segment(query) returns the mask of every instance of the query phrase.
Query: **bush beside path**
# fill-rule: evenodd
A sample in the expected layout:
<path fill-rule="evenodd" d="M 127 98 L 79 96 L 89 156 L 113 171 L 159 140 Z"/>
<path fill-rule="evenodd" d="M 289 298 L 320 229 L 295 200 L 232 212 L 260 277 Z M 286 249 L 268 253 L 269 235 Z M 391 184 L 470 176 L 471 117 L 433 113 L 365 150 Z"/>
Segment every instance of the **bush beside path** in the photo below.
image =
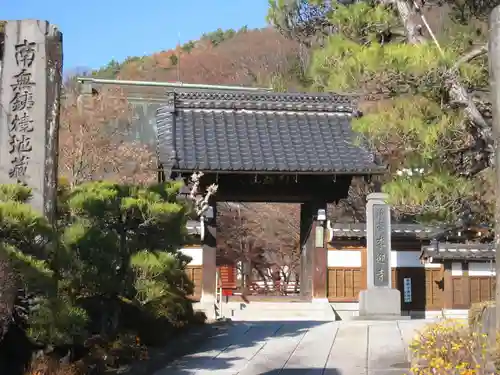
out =
<path fill-rule="evenodd" d="M 428 325 L 416 334 L 410 346 L 410 353 L 412 365 L 411 370 L 411 375 L 491 375 L 500 373 L 500 334 L 485 325 L 489 320 L 489 312 L 494 305 L 491 301 L 473 305 L 469 312 L 469 321 L 457 319 L 443 319 Z"/>
<path fill-rule="evenodd" d="M 192 202 L 179 198 L 180 182 L 170 182 L 148 186 L 107 182 L 90 182 L 71 187 L 61 181 L 58 197 L 57 223 L 49 223 L 28 205 L 31 194 L 30 190 L 20 185 L 0 185 L 0 284 L 2 288 L 0 299 L 0 373 L 12 375 L 97 375 L 123 368 L 137 360 L 147 360 L 154 348 L 161 348 L 179 340 L 189 326 L 204 324 L 205 315 L 195 313 L 190 296 L 193 292 L 193 285 L 185 271 L 190 259 L 177 250 L 190 241 L 186 228 L 186 222 L 194 210 Z"/>

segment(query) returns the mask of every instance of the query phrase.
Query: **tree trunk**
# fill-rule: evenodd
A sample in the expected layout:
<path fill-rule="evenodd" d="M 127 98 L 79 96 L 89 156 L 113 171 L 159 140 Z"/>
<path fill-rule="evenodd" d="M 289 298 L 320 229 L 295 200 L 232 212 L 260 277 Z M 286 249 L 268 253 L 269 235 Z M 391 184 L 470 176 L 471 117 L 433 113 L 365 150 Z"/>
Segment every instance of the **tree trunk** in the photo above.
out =
<path fill-rule="evenodd" d="M 1 342 L 6 333 L 13 318 L 13 314 L 16 294 L 17 290 L 16 285 L 16 276 L 6 255 L 0 247 L 0 342 Z"/>
<path fill-rule="evenodd" d="M 496 193 L 495 228 L 496 271 L 496 327 L 500 330 L 500 237 L 500 201 L 499 197 L 500 191 L 500 6 L 496 6 L 490 16 L 490 30 L 489 51 L 490 79 L 492 103 L 493 125 L 493 130 L 495 150 Z"/>

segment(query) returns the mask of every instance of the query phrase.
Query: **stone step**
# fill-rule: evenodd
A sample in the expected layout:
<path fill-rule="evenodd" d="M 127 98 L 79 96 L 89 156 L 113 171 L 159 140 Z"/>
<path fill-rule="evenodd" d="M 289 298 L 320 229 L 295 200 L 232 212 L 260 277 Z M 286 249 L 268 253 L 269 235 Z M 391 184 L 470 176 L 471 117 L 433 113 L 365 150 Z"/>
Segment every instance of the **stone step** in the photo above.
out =
<path fill-rule="evenodd" d="M 239 303 L 230 302 L 232 303 L 222 303 L 219 317 L 225 317 L 234 320 L 256 320 L 260 321 L 265 320 L 303 320 L 326 321 L 331 321 L 335 320 L 335 315 L 329 303 L 314 303 L 276 302 L 261 302 Z M 213 314 L 213 307 L 196 304 L 193 308 L 203 310 L 208 316 Z"/>
<path fill-rule="evenodd" d="M 312 302 L 248 302 L 250 303 L 242 302 L 230 302 L 228 303 L 222 303 L 222 306 L 232 309 L 247 310 L 247 309 L 270 310 L 276 310 L 281 311 L 285 308 L 287 310 L 295 311 L 310 310 L 324 310 L 328 303 Z"/>
<path fill-rule="evenodd" d="M 265 310 L 267 311 L 272 310 L 281 311 L 285 310 L 290 311 L 300 311 L 307 310 L 312 311 L 316 310 L 318 311 L 322 311 L 326 308 L 331 309 L 331 305 L 327 303 L 301 302 L 251 302 L 247 303 L 243 302 L 234 302 L 224 303 L 224 302 L 220 305 L 225 309 L 230 309 L 243 311 L 246 310 L 259 310 L 257 311 Z M 201 306 L 201 303 L 195 303 L 194 306 L 195 309 Z"/>
<path fill-rule="evenodd" d="M 221 304 L 221 309 L 216 316 L 214 305 L 209 304 L 204 306 L 198 303 L 194 305 L 195 310 L 202 310 L 210 319 L 225 317 L 234 320 L 260 321 L 267 320 L 275 321 L 278 320 L 288 320 L 339 321 L 350 321 L 357 320 L 359 315 L 357 303 L 325 303 L 303 302 L 255 302 L 245 303 L 231 302 Z M 441 311 L 411 312 L 412 318 L 427 319 L 441 318 L 443 316 L 450 318 L 467 318 L 467 310 L 446 310 Z M 403 315 L 408 315 L 408 312 L 403 312 Z"/>

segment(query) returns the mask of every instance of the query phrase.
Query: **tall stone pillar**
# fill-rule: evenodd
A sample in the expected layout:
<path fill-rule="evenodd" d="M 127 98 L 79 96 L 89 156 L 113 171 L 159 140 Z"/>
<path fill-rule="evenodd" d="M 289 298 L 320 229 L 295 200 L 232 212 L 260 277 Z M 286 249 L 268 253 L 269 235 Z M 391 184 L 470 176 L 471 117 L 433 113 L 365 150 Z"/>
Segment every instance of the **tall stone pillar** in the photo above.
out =
<path fill-rule="evenodd" d="M 400 291 L 396 289 L 392 289 L 391 276 L 391 228 L 390 207 L 387 203 L 387 195 L 380 193 L 371 193 L 367 198 L 366 216 L 367 224 L 367 289 L 360 292 L 359 299 L 359 317 L 363 319 L 401 319 L 401 295 Z"/>
<path fill-rule="evenodd" d="M 19 21 L 8 21 L 5 26 L 4 51 L 1 73 L 0 106 L 0 184 L 17 183 L 23 184 L 32 189 L 31 205 L 50 220 L 54 220 L 57 189 L 57 167 L 60 95 L 62 80 L 62 35 L 57 28 L 45 21 L 28 19 Z"/>

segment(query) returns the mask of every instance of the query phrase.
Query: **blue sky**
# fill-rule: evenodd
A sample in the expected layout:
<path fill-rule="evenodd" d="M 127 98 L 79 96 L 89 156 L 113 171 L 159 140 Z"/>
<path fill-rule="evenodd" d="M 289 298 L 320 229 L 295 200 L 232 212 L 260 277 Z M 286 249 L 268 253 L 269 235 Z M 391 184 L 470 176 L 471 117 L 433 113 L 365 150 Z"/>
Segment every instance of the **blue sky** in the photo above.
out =
<path fill-rule="evenodd" d="M 100 68 L 112 59 L 121 61 L 130 56 L 143 56 L 175 47 L 180 34 L 181 43 L 197 38 L 203 33 L 218 29 L 239 28 L 246 25 L 250 28 L 265 27 L 268 0 L 87 0 L 82 2 L 65 0 L 0 0 L 0 18 L 7 20 L 31 18 L 47 20 L 59 27 L 64 36 L 64 67 L 66 71 L 77 68 Z"/>

